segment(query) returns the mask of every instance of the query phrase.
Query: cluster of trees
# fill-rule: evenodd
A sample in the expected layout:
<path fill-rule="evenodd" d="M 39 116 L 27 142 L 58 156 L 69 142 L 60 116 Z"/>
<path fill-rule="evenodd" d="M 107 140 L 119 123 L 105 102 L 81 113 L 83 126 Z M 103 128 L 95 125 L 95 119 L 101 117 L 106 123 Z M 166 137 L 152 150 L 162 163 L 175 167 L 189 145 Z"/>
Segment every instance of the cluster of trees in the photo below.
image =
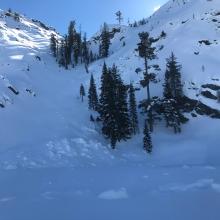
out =
<path fill-rule="evenodd" d="M 70 67 L 74 68 L 77 64 L 85 64 L 86 70 L 88 71 L 87 66 L 92 62 L 100 58 L 105 58 L 109 56 L 109 49 L 111 42 L 110 43 L 111 37 L 110 32 L 107 24 L 105 22 L 102 28 L 100 39 L 99 54 L 94 54 L 92 50 L 90 49 L 88 40 L 85 33 L 83 37 L 81 31 L 78 32 L 76 29 L 76 25 L 75 21 L 71 21 L 68 28 L 68 34 L 64 36 L 64 37 L 60 39 L 54 34 L 51 35 L 50 42 L 50 48 L 52 53 L 59 65 L 64 67 L 67 69 Z M 122 18 L 119 16 L 120 23 Z"/>
<path fill-rule="evenodd" d="M 16 12 L 13 12 L 11 8 L 9 8 L 5 15 L 8 16 L 13 17 L 14 20 L 19 22 L 20 20 L 20 14 Z"/>
<path fill-rule="evenodd" d="M 101 81 L 100 96 L 98 96 L 95 81 L 93 75 L 91 76 L 89 92 L 88 93 L 88 101 L 90 109 L 98 112 L 102 123 L 102 132 L 105 137 L 110 140 L 112 148 L 115 149 L 117 142 L 124 140 L 128 140 L 131 136 L 136 134 L 139 132 L 138 121 L 137 107 L 135 95 L 135 90 L 132 83 L 129 85 L 125 85 L 116 66 L 114 64 L 110 69 L 104 63 L 102 72 Z"/>
<path fill-rule="evenodd" d="M 156 76 L 155 71 L 160 70 L 159 65 L 149 65 L 149 62 L 154 60 L 157 58 L 156 53 L 156 49 L 153 45 L 155 39 L 151 38 L 147 32 L 143 32 L 139 34 L 140 41 L 138 44 L 138 48 L 139 56 L 144 59 L 145 70 L 143 74 L 143 79 L 141 82 L 142 87 L 147 88 L 147 99 L 143 100 L 140 106 L 144 108 L 144 111 L 147 115 L 144 131 L 144 147 L 149 153 L 152 151 L 152 147 L 151 132 L 153 133 L 154 123 L 157 119 L 161 121 L 161 114 L 166 122 L 166 126 L 173 128 L 175 133 L 181 133 L 181 124 L 186 122 L 187 120 L 181 112 L 182 103 L 182 99 L 184 95 L 183 90 L 183 86 L 181 80 L 181 66 L 179 65 L 175 56 L 172 52 L 171 56 L 167 60 L 165 79 L 164 87 L 163 98 L 152 98 L 150 91 L 150 83 L 155 82 Z"/>
<path fill-rule="evenodd" d="M 147 98 L 141 101 L 139 106 L 146 115 L 143 132 L 143 146 L 147 153 L 151 153 L 153 148 L 151 134 L 154 130 L 155 120 L 165 121 L 167 127 L 173 128 L 174 132 L 177 133 L 181 132 L 181 124 L 186 122 L 187 119 L 184 116 L 181 111 L 183 94 L 183 86 L 181 80 L 181 65 L 179 65 L 175 56 L 172 52 L 171 56 L 167 60 L 165 76 L 163 98 L 156 98 L 151 96 L 151 83 L 157 82 L 156 77 L 156 73 L 160 70 L 159 66 L 151 63 L 157 58 L 156 53 L 156 49 L 153 45 L 156 40 L 150 36 L 146 31 L 139 34 L 140 41 L 137 50 L 140 56 L 144 61 L 144 67 L 143 78 L 140 83 L 143 88 L 146 88 Z M 102 124 L 102 132 L 105 137 L 110 140 L 112 148 L 115 149 L 117 143 L 123 140 L 125 141 L 139 133 L 139 128 L 137 108 L 135 93 L 135 89 L 132 83 L 129 85 L 124 84 L 116 65 L 113 65 L 110 69 L 104 62 L 101 79 L 100 95 L 98 95 L 95 81 L 93 75 L 91 75 L 89 91 L 88 92 L 88 101 L 89 109 L 96 111 L 99 115 L 99 120 Z M 85 89 L 81 84 L 80 93 L 83 102 L 83 98 L 85 95 Z M 91 116 L 92 122 L 95 119 Z"/>
<path fill-rule="evenodd" d="M 50 43 L 50 47 L 53 55 L 56 59 L 60 66 L 64 66 L 67 70 L 70 66 L 74 67 L 80 63 L 81 64 L 85 64 L 86 68 L 87 68 L 88 64 L 94 61 L 96 58 L 92 51 L 89 48 L 89 46 L 87 40 L 86 33 L 82 38 L 82 34 L 80 30 L 79 33 L 76 29 L 76 25 L 75 21 L 71 21 L 68 28 L 68 34 L 66 34 L 63 38 L 59 39 L 57 38 L 55 34 L 51 35 Z"/>

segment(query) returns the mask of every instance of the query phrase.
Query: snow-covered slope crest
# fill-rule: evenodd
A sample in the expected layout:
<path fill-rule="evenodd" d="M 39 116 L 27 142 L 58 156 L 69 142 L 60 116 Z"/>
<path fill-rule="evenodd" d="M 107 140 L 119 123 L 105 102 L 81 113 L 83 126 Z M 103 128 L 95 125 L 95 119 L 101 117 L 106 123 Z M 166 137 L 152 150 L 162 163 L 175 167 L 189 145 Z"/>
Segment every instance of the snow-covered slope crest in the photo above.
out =
<path fill-rule="evenodd" d="M 220 88 L 220 75 L 219 66 L 220 44 L 220 1 L 216 0 L 170 0 L 155 13 L 150 18 L 146 19 L 146 24 L 138 27 L 122 27 L 120 32 L 115 34 L 114 40 L 112 38 L 111 52 L 113 55 L 108 59 L 109 63 L 116 62 L 127 81 L 133 81 L 139 84 L 141 76 L 134 75 L 135 69 L 139 67 L 143 68 L 143 61 L 139 59 L 135 51 L 138 41 L 138 33 L 145 31 L 149 32 L 153 37 L 157 38 L 163 30 L 167 35 L 156 42 L 158 60 L 154 62 L 159 64 L 162 70 L 158 75 L 160 83 L 152 86 L 154 96 L 162 96 L 162 84 L 164 79 L 165 65 L 166 60 L 173 51 L 183 67 L 182 72 L 185 94 L 191 98 L 198 100 L 211 107 L 219 110 L 220 106 L 216 99 L 216 90 Z"/>
<path fill-rule="evenodd" d="M 31 95 L 35 95 L 29 80 L 27 74 L 30 70 L 31 63 L 39 64 L 41 60 L 40 53 L 48 53 L 49 40 L 52 33 L 56 34 L 54 30 L 45 26 L 44 24 L 36 20 L 29 19 L 22 15 L 19 15 L 13 12 L 7 12 L 0 10 L 0 53 L 2 54 L 0 60 L 1 67 L 0 76 L 0 106 L 3 108 L 8 106 L 6 105 L 13 103 L 19 93 L 28 93 Z"/>

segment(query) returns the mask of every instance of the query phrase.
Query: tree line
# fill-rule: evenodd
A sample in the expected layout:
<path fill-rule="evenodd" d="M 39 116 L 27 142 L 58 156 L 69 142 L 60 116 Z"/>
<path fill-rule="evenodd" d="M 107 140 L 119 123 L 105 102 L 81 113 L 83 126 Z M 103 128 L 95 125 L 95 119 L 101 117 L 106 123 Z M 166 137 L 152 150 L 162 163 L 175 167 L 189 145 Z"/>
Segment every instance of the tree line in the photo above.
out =
<path fill-rule="evenodd" d="M 91 75 L 90 84 L 88 94 L 88 101 L 89 109 L 98 112 L 100 121 L 102 125 L 102 133 L 110 142 L 113 149 L 115 149 L 118 142 L 129 140 L 134 135 L 139 133 L 138 107 L 142 110 L 146 117 L 143 130 L 143 148 L 149 153 L 151 153 L 153 148 L 152 136 L 151 135 L 154 130 L 155 122 L 157 121 L 164 121 L 167 128 L 172 128 L 175 133 L 181 133 L 181 125 L 187 121 L 182 112 L 182 104 L 181 102 L 184 95 L 183 90 L 183 85 L 181 79 L 181 67 L 178 63 L 174 53 L 167 59 L 166 70 L 164 77 L 163 92 L 163 97 L 157 98 L 151 96 L 151 83 L 156 82 L 156 74 L 155 72 L 160 70 L 159 65 L 151 65 L 152 61 L 157 58 L 156 53 L 156 49 L 152 44 L 156 41 L 146 32 L 144 32 L 139 34 L 140 41 L 137 48 L 140 58 L 143 58 L 145 69 L 143 73 L 143 79 L 140 83 L 143 88 L 146 88 L 146 99 L 142 100 L 139 105 L 137 104 L 136 97 L 136 90 L 132 83 L 126 85 L 121 78 L 120 73 L 116 65 L 109 67 L 104 63 L 102 71 L 99 95 L 93 75 Z"/>

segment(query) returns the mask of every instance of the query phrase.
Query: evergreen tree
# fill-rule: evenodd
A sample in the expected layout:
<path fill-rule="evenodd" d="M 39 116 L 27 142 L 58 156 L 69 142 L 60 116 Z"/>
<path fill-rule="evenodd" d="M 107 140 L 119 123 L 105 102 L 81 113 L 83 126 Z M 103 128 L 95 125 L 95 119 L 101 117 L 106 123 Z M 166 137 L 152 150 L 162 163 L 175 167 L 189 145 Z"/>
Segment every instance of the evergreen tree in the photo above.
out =
<path fill-rule="evenodd" d="M 111 141 L 112 148 L 115 149 L 116 143 L 122 140 L 127 140 L 130 136 L 131 132 L 130 127 L 130 123 L 128 111 L 127 96 L 127 91 L 126 87 L 123 83 L 115 65 L 114 67 L 107 69 L 107 67 L 104 63 L 103 70 L 101 81 L 100 107 L 99 111 L 101 119 L 102 119 L 103 125 L 102 131 L 106 138 L 110 139 Z"/>
<path fill-rule="evenodd" d="M 91 75 L 90 84 L 89 92 L 88 93 L 89 109 L 93 110 L 98 111 L 99 108 L 97 107 L 99 107 L 98 98 L 96 87 L 95 81 L 93 75 Z"/>
<path fill-rule="evenodd" d="M 57 57 L 57 40 L 55 36 L 55 34 L 51 34 L 50 43 L 50 48 L 54 57 Z"/>
<path fill-rule="evenodd" d="M 82 53 L 83 61 L 87 66 L 89 63 L 89 49 L 87 44 L 87 40 L 86 33 L 83 38 L 82 49 Z"/>
<path fill-rule="evenodd" d="M 81 54 L 81 33 L 76 33 L 73 44 L 74 56 L 74 61 L 76 65 L 79 63 L 79 58 Z"/>
<path fill-rule="evenodd" d="M 64 55 L 65 65 L 65 69 L 68 69 L 68 65 L 70 64 L 69 49 L 68 42 L 68 37 L 69 36 L 65 35 L 64 40 Z"/>
<path fill-rule="evenodd" d="M 155 51 L 156 49 L 153 45 L 154 39 L 149 36 L 149 33 L 145 32 L 141 32 L 143 33 L 139 33 L 140 43 L 138 43 L 138 48 L 139 56 L 144 59 L 145 70 L 144 74 L 144 78 L 141 82 L 142 86 L 147 88 L 147 100 L 149 107 L 151 102 L 150 86 L 150 82 L 154 80 L 155 78 L 155 74 L 149 73 L 149 71 L 151 68 L 152 67 L 158 68 L 158 66 L 156 65 L 151 66 L 149 65 L 149 61 L 155 59 L 156 57 Z M 149 120 L 150 130 L 152 133 L 153 129 L 153 121 L 151 108 L 149 108 L 148 114 L 149 116 Z"/>
<path fill-rule="evenodd" d="M 137 107 L 135 94 L 135 90 L 132 83 L 131 82 L 129 89 L 129 112 L 131 127 L 132 134 L 136 135 L 139 132 L 138 121 Z"/>
<path fill-rule="evenodd" d="M 104 58 L 108 57 L 109 53 L 109 48 L 111 43 L 110 42 L 110 35 L 108 27 L 106 23 L 104 23 L 104 24 L 101 35 L 100 50 L 100 55 L 103 59 Z"/>
<path fill-rule="evenodd" d="M 116 109 L 115 92 L 113 79 L 112 75 L 108 69 L 107 68 L 106 64 L 104 64 L 102 72 L 101 80 L 101 84 L 100 105 L 100 116 L 103 124 L 102 129 L 103 134 L 104 134 L 107 139 L 110 139 L 112 148 L 115 149 L 117 141 L 117 127 L 116 118 L 117 114 Z"/>
<path fill-rule="evenodd" d="M 67 47 L 68 58 L 67 62 L 69 65 L 72 61 L 72 58 L 73 48 L 76 32 L 75 27 L 75 23 L 76 25 L 75 21 L 71 21 L 68 28 L 68 49 Z"/>
<path fill-rule="evenodd" d="M 117 11 L 115 15 L 116 15 L 116 19 L 119 23 L 120 26 L 122 21 L 123 21 L 122 12 L 121 11 Z"/>
<path fill-rule="evenodd" d="M 172 52 L 171 57 L 167 59 L 167 66 L 165 74 L 164 93 L 164 98 L 163 103 L 164 115 L 167 127 L 171 127 L 173 128 L 175 133 L 180 133 L 181 131 L 181 124 L 186 122 L 187 120 L 182 114 L 180 110 L 181 106 L 181 101 L 184 94 L 183 93 L 183 86 L 181 82 L 181 65 L 178 64 L 176 58 Z"/>
<path fill-rule="evenodd" d="M 114 64 L 113 67 L 110 69 L 112 76 L 114 84 L 115 94 L 116 95 L 115 100 L 116 111 L 117 113 L 116 117 L 118 132 L 118 141 L 125 140 L 129 139 L 131 135 L 131 125 L 130 121 L 129 114 L 127 99 L 127 88 L 124 84 L 122 80 L 118 70 L 116 66 Z"/>
<path fill-rule="evenodd" d="M 148 127 L 148 123 L 146 119 L 145 123 L 144 130 L 143 134 L 144 132 L 143 144 L 144 150 L 146 150 L 148 154 L 152 153 L 152 148 L 153 148 L 151 135 L 149 130 Z"/>
<path fill-rule="evenodd" d="M 62 39 L 60 44 L 59 51 L 59 60 L 58 61 L 60 66 L 65 66 L 65 44 L 64 39 Z"/>
<path fill-rule="evenodd" d="M 172 52 L 171 57 L 167 59 L 167 66 L 165 75 L 164 92 L 164 97 L 168 99 L 174 99 L 178 104 L 179 102 L 183 96 L 183 86 L 181 82 L 181 65 L 178 64 L 175 56 Z"/>
<path fill-rule="evenodd" d="M 80 89 L 80 95 L 82 102 L 84 101 L 85 91 L 83 84 L 81 84 Z"/>
<path fill-rule="evenodd" d="M 165 119 L 167 128 L 168 127 L 170 127 L 174 129 L 174 133 L 180 133 L 181 131 L 181 120 L 183 117 L 178 108 L 176 104 L 175 100 L 171 99 L 166 99 L 163 101 L 164 115 Z"/>

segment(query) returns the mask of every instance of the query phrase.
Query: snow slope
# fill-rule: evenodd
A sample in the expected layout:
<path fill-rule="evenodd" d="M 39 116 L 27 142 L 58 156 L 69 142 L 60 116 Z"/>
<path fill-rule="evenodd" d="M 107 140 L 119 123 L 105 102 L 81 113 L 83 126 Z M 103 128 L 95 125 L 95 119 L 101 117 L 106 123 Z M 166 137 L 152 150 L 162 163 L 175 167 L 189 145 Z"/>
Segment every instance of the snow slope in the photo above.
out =
<path fill-rule="evenodd" d="M 147 156 L 142 149 L 142 134 L 138 135 L 127 142 L 121 143 L 115 151 L 111 150 L 107 142 L 100 134 L 100 126 L 89 122 L 90 113 L 87 108 L 87 103 L 82 103 L 79 98 L 79 89 L 81 82 L 88 88 L 90 76 L 82 66 L 67 71 L 58 67 L 49 50 L 50 33 L 55 33 L 53 29 L 43 27 L 40 23 L 22 16 L 18 23 L 0 11 L 0 103 L 5 107 L 0 109 L 0 219 L 9 220 L 51 220 L 69 220 L 74 218 L 78 220 L 97 219 L 146 219 L 146 215 L 153 220 L 167 219 L 171 220 L 220 219 L 218 208 L 220 203 L 219 146 L 220 138 L 218 134 L 220 127 L 219 120 L 201 116 L 192 119 L 189 114 L 190 122 L 183 127 L 183 132 L 176 136 L 161 124 L 156 126 L 156 131 L 153 135 L 154 151 L 153 156 Z M 220 85 L 219 57 L 220 53 L 220 16 L 215 14 L 220 11 L 220 2 L 216 0 L 188 0 L 183 1 L 171 0 L 151 17 L 147 19 L 148 24 L 135 28 L 125 26 L 112 38 L 111 55 L 106 61 L 108 65 L 116 63 L 126 83 L 133 81 L 136 87 L 140 87 L 139 82 L 142 76 L 135 73 L 136 68 L 143 67 L 143 63 L 135 51 L 138 40 L 138 32 L 149 31 L 153 37 L 158 37 L 163 29 L 167 33 L 167 37 L 158 41 L 156 45 L 158 49 L 158 61 L 162 70 L 157 76 L 160 83 L 152 85 L 152 94 L 161 97 L 165 60 L 173 50 L 183 67 L 182 75 L 185 83 L 184 90 L 189 97 L 200 100 L 215 109 L 220 109 L 220 104 L 215 100 L 207 99 L 201 95 L 202 85 L 210 83 Z M 104 60 L 98 60 L 89 67 L 89 73 L 93 73 L 98 85 Z M 142 89 L 136 93 L 140 101 L 147 93 Z M 91 46 L 95 52 L 99 44 L 92 39 Z M 209 40 L 212 44 L 208 46 L 198 42 L 202 40 Z M 143 116 L 139 115 L 139 120 L 142 127 Z M 123 40 L 126 44 L 123 48 Z M 163 49 L 159 50 L 163 44 Z"/>

